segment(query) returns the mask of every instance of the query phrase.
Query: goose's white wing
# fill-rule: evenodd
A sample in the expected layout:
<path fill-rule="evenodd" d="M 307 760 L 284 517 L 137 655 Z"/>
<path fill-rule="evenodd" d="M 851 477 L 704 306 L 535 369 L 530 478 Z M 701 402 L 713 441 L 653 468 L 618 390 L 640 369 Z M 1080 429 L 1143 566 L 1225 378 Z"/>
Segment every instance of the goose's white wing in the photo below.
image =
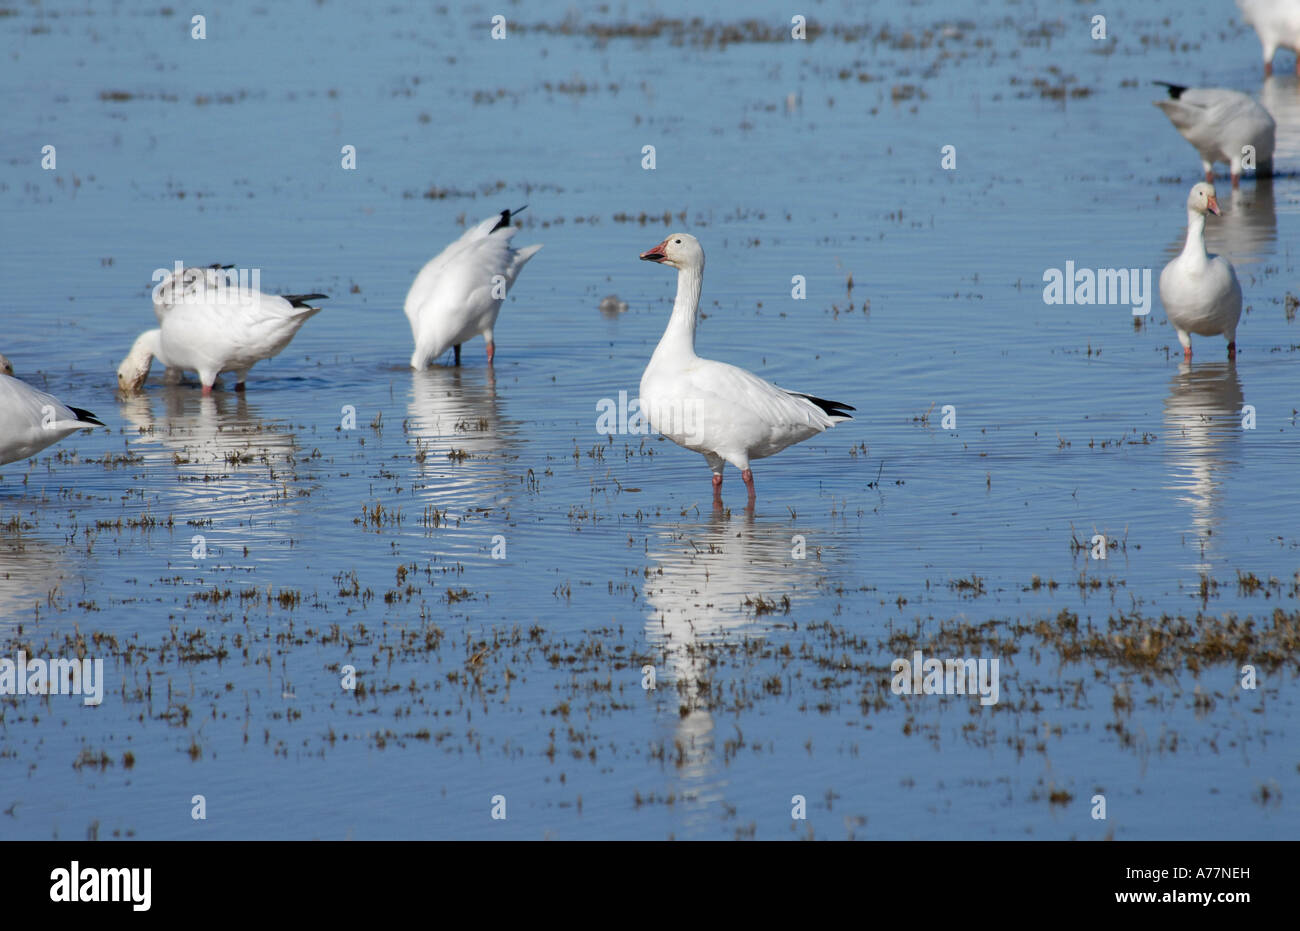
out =
<path fill-rule="evenodd" d="M 648 369 L 641 391 L 646 413 L 655 429 L 687 448 L 714 451 L 726 457 L 728 452 L 744 453 L 753 458 L 765 457 L 821 432 L 849 417 L 832 411 L 841 406 L 825 402 L 831 411 L 818 405 L 810 397 L 781 388 L 741 368 L 721 362 L 696 358 L 679 367 Z"/>
<path fill-rule="evenodd" d="M 226 370 L 243 371 L 258 361 L 270 358 L 282 351 L 306 320 L 321 310 L 317 306 L 298 306 L 283 297 L 255 292 L 228 293 L 223 301 L 210 300 L 195 304 L 185 303 L 174 306 L 164 318 L 161 330 L 161 349 L 169 365 L 213 375 Z"/>
<path fill-rule="evenodd" d="M 501 299 L 493 296 L 495 276 L 506 277 L 512 253 L 509 242 L 516 230 L 504 229 L 495 234 L 467 245 L 461 249 L 452 261 L 440 269 L 420 303 L 413 308 L 408 307 L 416 342 L 416 356 L 435 359 L 453 345 L 466 341 L 491 326 L 500 307 Z"/>
<path fill-rule="evenodd" d="M 427 263 L 417 275 L 408 293 L 404 306 L 404 310 L 409 320 L 414 324 L 419 308 L 431 300 L 443 269 L 450 266 L 467 248 L 488 239 L 504 236 L 507 241 L 514 233 L 514 228 L 503 229 L 494 237 L 493 231 L 503 218 L 499 213 L 479 222 Z"/>
<path fill-rule="evenodd" d="M 1275 122 L 1267 110 L 1246 94 L 1219 88 L 1188 88 L 1182 90 L 1178 97 L 1154 102 L 1168 117 L 1178 131 L 1203 154 L 1217 154 L 1227 161 L 1234 155 L 1240 158 L 1240 147 L 1245 144 L 1255 145 L 1259 150 L 1256 154 L 1259 161 L 1271 160 L 1274 143 Z"/>

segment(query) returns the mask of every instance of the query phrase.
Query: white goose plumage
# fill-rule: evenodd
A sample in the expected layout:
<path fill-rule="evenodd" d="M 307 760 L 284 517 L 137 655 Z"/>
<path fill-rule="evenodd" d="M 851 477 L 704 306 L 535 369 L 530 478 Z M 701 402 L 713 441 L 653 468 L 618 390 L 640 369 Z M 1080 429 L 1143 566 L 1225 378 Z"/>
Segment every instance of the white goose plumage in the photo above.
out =
<path fill-rule="evenodd" d="M 1159 282 L 1160 297 L 1170 323 L 1175 329 L 1184 351 L 1184 359 L 1189 362 L 1192 356 L 1191 335 L 1209 336 L 1223 334 L 1228 341 L 1228 357 L 1235 357 L 1235 336 L 1242 309 L 1242 291 L 1233 267 L 1225 257 L 1207 254 L 1203 236 L 1207 212 L 1220 213 L 1213 185 L 1202 182 L 1193 186 L 1187 200 L 1188 226 L 1186 244 L 1181 254 L 1163 268 Z"/>
<path fill-rule="evenodd" d="M 322 294 L 270 295 L 229 280 L 224 267 L 188 268 L 168 276 L 154 290 L 153 305 L 161 327 L 141 333 L 117 371 L 119 386 L 126 393 L 140 390 L 156 357 L 168 370 L 169 377 L 178 374 L 178 370 L 193 370 L 198 373 L 204 394 L 210 394 L 219 373 L 230 371 L 236 374 L 236 390 L 243 391 L 249 370 L 257 362 L 274 357 L 286 347 L 304 323 L 322 309 L 308 303 L 328 297 Z"/>
<path fill-rule="evenodd" d="M 723 468 L 728 462 L 741 471 L 752 504 L 756 495 L 749 461 L 767 457 L 850 418 L 851 406 L 783 389 L 733 365 L 700 358 L 695 352 L 695 337 L 705 255 L 697 239 L 686 233 L 674 233 L 639 258 L 678 268 L 678 287 L 670 320 L 640 382 L 640 409 L 656 431 L 683 447 L 703 454 L 712 470 L 715 499 L 720 499 Z"/>
<path fill-rule="evenodd" d="M 459 365 L 461 344 L 478 335 L 485 336 L 488 362 L 492 363 L 495 353 L 493 330 L 503 299 L 525 264 L 543 247 L 540 243 L 515 250 L 509 242 L 519 230 L 510 226 L 511 217 L 525 208 L 514 211 L 505 210 L 484 220 L 470 229 L 425 265 L 417 275 L 405 299 L 404 310 L 410 323 L 415 345 L 410 365 L 422 370 L 452 347 Z"/>
<path fill-rule="evenodd" d="M 1273 73 L 1272 61 L 1278 48 L 1284 48 L 1297 52 L 1296 74 L 1300 76 L 1300 0 L 1236 0 L 1243 15 L 1243 19 L 1255 29 L 1262 47 L 1262 54 L 1266 76 Z"/>
<path fill-rule="evenodd" d="M 31 456 L 77 431 L 103 425 L 94 415 L 83 409 L 67 406 L 51 395 L 7 374 L 0 374 L 0 465 L 11 463 Z"/>
<path fill-rule="evenodd" d="M 1215 162 L 1228 162 L 1233 187 L 1238 187 L 1247 145 L 1253 148 L 1256 177 L 1271 175 L 1275 141 L 1276 124 L 1273 118 L 1263 106 L 1245 93 L 1221 88 L 1190 88 L 1158 81 L 1169 90 L 1169 99 L 1155 101 L 1179 132 L 1199 152 L 1206 182 L 1213 182 L 1213 166 Z"/>

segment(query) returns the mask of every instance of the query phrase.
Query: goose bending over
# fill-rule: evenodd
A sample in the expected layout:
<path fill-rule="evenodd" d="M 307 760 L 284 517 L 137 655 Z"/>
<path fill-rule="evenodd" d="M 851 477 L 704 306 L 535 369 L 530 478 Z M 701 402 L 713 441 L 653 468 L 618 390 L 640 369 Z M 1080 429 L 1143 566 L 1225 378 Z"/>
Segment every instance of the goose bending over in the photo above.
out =
<path fill-rule="evenodd" d="M 1263 106 L 1245 93 L 1221 88 L 1189 88 L 1160 81 L 1153 82 L 1168 88 L 1169 99 L 1154 101 L 1180 133 L 1199 153 L 1207 182 L 1213 182 L 1213 166 L 1215 162 L 1228 162 L 1233 186 L 1238 187 L 1247 145 L 1253 147 L 1256 176 L 1271 175 L 1275 140 L 1275 120 Z"/>
<path fill-rule="evenodd" d="M 7 374 L 0 374 L 0 466 L 32 456 L 77 431 L 104 425 L 94 415 L 84 409 L 67 406 L 51 395 Z"/>
<path fill-rule="evenodd" d="M 728 462 L 741 471 L 751 505 L 756 496 L 750 460 L 768 457 L 850 418 L 852 406 L 786 390 L 734 365 L 700 358 L 695 351 L 695 336 L 705 257 L 698 240 L 687 233 L 673 233 L 639 258 L 678 268 L 677 292 L 670 321 L 640 381 L 640 408 L 655 430 L 684 448 L 703 453 L 712 471 L 715 503 L 720 503 L 723 468 Z"/>
<path fill-rule="evenodd" d="M 1245 21 L 1254 28 L 1260 41 L 1266 77 L 1273 73 L 1273 58 L 1278 48 L 1284 48 L 1297 52 L 1296 73 L 1300 77 L 1300 0 L 1236 0 Z"/>
<path fill-rule="evenodd" d="M 210 394 L 220 372 L 234 371 L 237 391 L 244 391 L 249 369 L 257 362 L 274 357 L 287 346 L 304 323 L 322 309 L 309 303 L 328 298 L 322 294 L 269 295 L 247 287 L 213 287 L 206 279 L 203 286 L 182 300 L 179 291 L 167 291 L 161 302 L 156 288 L 154 307 L 161 327 L 143 332 L 117 370 L 119 388 L 127 393 L 140 390 L 155 358 L 170 370 L 197 370 L 204 395 Z M 183 276 L 179 282 L 171 282 L 179 289 L 197 285 L 200 279 Z M 198 273 L 200 278 L 221 273 L 219 266 L 208 269 L 186 269 Z"/>
<path fill-rule="evenodd" d="M 1203 235 L 1207 212 L 1221 215 L 1213 185 L 1202 182 L 1193 186 L 1187 200 L 1187 241 L 1182 253 L 1164 268 L 1159 279 L 1160 296 L 1170 323 L 1175 328 L 1187 362 L 1192 359 L 1191 334 L 1209 336 L 1222 334 L 1227 338 L 1229 359 L 1235 357 L 1235 336 L 1242 309 L 1242 291 L 1233 267 L 1223 256 L 1206 254 Z"/>
<path fill-rule="evenodd" d="M 461 344 L 480 334 L 485 337 L 488 363 L 492 364 L 495 353 L 493 330 L 502 302 L 524 265 L 543 247 L 540 243 L 515 250 L 509 242 L 519 230 L 510 226 L 512 211 L 507 209 L 478 223 L 426 264 L 416 277 L 405 300 L 404 311 L 410 323 L 415 345 L 410 364 L 413 369 L 421 369 L 453 347 L 456 365 L 460 365 Z"/>

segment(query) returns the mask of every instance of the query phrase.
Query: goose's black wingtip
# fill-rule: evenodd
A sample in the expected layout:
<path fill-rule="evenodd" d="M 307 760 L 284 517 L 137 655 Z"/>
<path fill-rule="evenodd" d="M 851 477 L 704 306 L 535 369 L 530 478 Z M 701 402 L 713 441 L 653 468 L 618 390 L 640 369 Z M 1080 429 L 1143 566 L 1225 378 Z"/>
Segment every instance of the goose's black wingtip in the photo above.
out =
<path fill-rule="evenodd" d="M 328 299 L 328 295 L 316 293 L 311 294 L 289 294 L 281 295 L 284 299 L 288 300 L 293 307 L 305 307 L 310 306 L 310 302 L 320 300 L 324 300 Z"/>
<path fill-rule="evenodd" d="M 1178 85 L 1163 81 L 1156 80 L 1151 83 L 1168 88 L 1169 97 L 1173 99 L 1179 99 L 1182 93 L 1189 89 L 1185 86 Z"/>
<path fill-rule="evenodd" d="M 106 426 L 89 411 L 76 407 L 69 406 L 69 410 L 73 412 L 77 417 L 78 421 L 101 426 Z"/>
<path fill-rule="evenodd" d="M 803 398 L 811 402 L 829 416 L 836 417 L 842 417 L 846 419 L 853 419 L 848 412 L 857 410 L 853 406 L 842 403 L 795 392 L 788 392 L 794 396 Z"/>
<path fill-rule="evenodd" d="M 512 218 L 525 210 L 528 205 L 525 205 L 512 211 L 508 208 L 500 212 L 499 216 L 500 218 L 490 231 L 489 235 L 499 230 L 510 226 Z"/>

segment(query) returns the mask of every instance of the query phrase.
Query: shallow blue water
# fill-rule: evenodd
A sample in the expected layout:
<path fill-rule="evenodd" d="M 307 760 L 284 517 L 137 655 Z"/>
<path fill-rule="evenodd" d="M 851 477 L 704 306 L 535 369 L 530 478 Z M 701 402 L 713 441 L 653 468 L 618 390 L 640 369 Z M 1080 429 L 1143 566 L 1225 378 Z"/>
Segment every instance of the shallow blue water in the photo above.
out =
<path fill-rule="evenodd" d="M 570 16 L 561 3 L 512 7 L 507 40 L 489 39 L 491 10 L 297 3 L 211 13 L 201 42 L 180 12 L 20 6 L 4 17 L 3 311 L 0 346 L 22 375 L 107 424 L 0 472 L 0 654 L 86 652 L 106 660 L 106 699 L 4 697 L 0 837 L 1038 837 L 1295 837 L 1297 658 L 1272 662 L 1265 632 L 1243 658 L 1186 660 L 1214 619 L 1252 617 L 1261 632 L 1297 609 L 1297 324 L 1286 316 L 1300 220 L 1300 90 L 1292 77 L 1261 82 L 1256 39 L 1218 4 L 1153 3 L 1108 16 L 1109 42 L 1093 42 L 1086 10 L 992 1 L 936 4 L 815 4 L 807 16 L 828 30 L 808 41 L 715 41 L 708 25 L 737 17 L 674 2 Z M 683 226 L 699 236 L 708 256 L 698 348 L 784 385 L 856 405 L 855 420 L 756 466 L 758 510 L 746 516 L 740 476 L 727 472 L 725 513 L 714 514 L 704 461 L 659 439 L 596 433 L 598 404 L 635 391 L 670 310 L 675 279 L 636 255 Z M 1181 247 L 1196 155 L 1152 105 L 1155 79 L 1235 87 L 1260 96 L 1278 120 L 1278 179 L 1218 190 L 1226 212 L 1206 236 L 1236 264 L 1247 300 L 1235 364 L 1208 338 L 1187 367 L 1157 301 L 1139 327 L 1127 306 L 1045 305 L 1043 271 L 1066 266 L 1160 269 Z M 142 399 L 116 398 L 114 370 L 138 332 L 151 326 L 150 274 L 177 261 L 257 267 L 267 290 L 332 295 L 281 356 L 254 369 L 246 396 L 150 383 Z M 412 373 L 402 300 L 417 269 L 470 221 L 527 202 L 516 243 L 545 242 L 502 309 L 494 370 L 474 341 L 461 368 Z M 890 694 L 888 663 L 913 651 L 903 634 L 944 655 L 1000 658 L 1002 702 Z M 1062 611 L 1103 632 L 1120 617 L 1188 617 L 1157 665 L 1062 648 Z M 662 17 L 689 20 L 630 36 L 589 29 Z M 745 15 L 784 35 L 789 11 L 762 3 Z M 364 693 L 340 689 L 341 665 L 356 666 Z M 610 320 L 596 306 L 613 292 L 630 308 Z M 1258 690 L 1238 687 L 1245 661 L 1261 667 Z M 808 798 L 808 820 L 791 820 L 791 796 Z M 39 169 L 45 144 L 57 146 L 57 171 Z M 1120 544 L 1091 560 L 1094 533 Z M 357 146 L 357 170 L 340 167 L 342 146 Z M 1090 817 L 1095 793 L 1107 796 L 1107 820 Z M 941 168 L 942 146 L 956 145 L 957 169 Z M 807 300 L 791 299 L 792 276 L 806 277 Z M 641 169 L 642 146 L 656 146 L 656 170 Z"/>

